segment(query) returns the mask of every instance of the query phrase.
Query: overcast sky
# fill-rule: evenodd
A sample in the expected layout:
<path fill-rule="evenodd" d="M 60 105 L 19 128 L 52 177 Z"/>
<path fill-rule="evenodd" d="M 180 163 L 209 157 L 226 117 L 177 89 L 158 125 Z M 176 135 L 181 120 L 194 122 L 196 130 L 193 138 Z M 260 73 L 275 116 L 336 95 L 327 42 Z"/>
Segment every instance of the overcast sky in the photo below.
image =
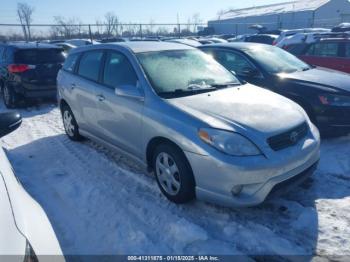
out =
<path fill-rule="evenodd" d="M 222 9 L 233 8 L 241 8 L 282 2 L 285 0 L 266 0 L 260 1 L 247 0 L 243 1 L 231 0 L 79 0 L 28 0 L 24 1 L 35 7 L 34 19 L 33 23 L 53 23 L 53 16 L 75 17 L 80 19 L 84 23 L 94 23 L 98 18 L 102 18 L 106 12 L 112 11 L 118 15 L 122 22 L 148 23 L 152 18 L 155 23 L 176 23 L 177 19 L 177 14 L 179 14 L 180 22 L 187 22 L 187 19 L 195 13 L 200 13 L 201 17 L 205 22 L 215 17 L 218 11 Z M 18 23 L 16 12 L 17 3 L 22 1 L 8 0 L 1 0 L 0 9 L 0 23 Z"/>

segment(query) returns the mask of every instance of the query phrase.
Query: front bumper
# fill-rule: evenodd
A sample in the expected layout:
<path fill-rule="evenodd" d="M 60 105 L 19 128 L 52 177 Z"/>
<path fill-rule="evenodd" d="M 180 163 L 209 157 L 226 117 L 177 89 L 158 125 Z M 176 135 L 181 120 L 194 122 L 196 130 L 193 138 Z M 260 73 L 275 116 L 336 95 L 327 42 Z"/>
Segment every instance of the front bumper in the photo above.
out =
<path fill-rule="evenodd" d="M 246 157 L 240 157 L 224 156 L 220 159 L 216 157 L 199 155 L 194 153 L 186 152 L 185 153 L 192 167 L 196 183 L 196 195 L 198 199 L 231 207 L 235 207 L 254 206 L 264 202 L 275 186 L 290 180 L 299 175 L 307 173 L 305 176 L 312 174 L 316 167 L 320 157 L 320 140 L 308 138 L 294 146 L 277 152 L 268 158 L 264 156 Z M 238 187 L 242 189 L 238 194 L 233 189 Z"/>

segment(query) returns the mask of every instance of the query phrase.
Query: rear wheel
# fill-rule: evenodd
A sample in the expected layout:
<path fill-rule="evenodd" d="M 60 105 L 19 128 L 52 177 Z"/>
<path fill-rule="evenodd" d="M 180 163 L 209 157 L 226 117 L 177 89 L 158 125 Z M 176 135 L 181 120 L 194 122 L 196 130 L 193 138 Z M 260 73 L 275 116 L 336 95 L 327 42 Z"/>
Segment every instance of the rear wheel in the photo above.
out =
<path fill-rule="evenodd" d="M 83 138 L 79 133 L 79 128 L 75 118 L 69 106 L 65 105 L 64 105 L 61 110 L 64 128 L 67 135 L 71 140 L 75 141 L 79 141 L 83 139 Z"/>
<path fill-rule="evenodd" d="M 5 84 L 4 84 L 2 89 L 2 93 L 5 106 L 9 109 L 15 108 L 18 102 L 17 95 L 12 88 L 10 88 Z"/>
<path fill-rule="evenodd" d="M 185 203 L 189 202 L 195 198 L 195 183 L 193 173 L 191 168 L 183 152 L 178 148 L 172 145 L 168 144 L 162 144 L 157 147 L 154 153 L 153 158 L 153 165 L 156 177 L 157 183 L 162 193 L 171 201 L 178 204 Z"/>

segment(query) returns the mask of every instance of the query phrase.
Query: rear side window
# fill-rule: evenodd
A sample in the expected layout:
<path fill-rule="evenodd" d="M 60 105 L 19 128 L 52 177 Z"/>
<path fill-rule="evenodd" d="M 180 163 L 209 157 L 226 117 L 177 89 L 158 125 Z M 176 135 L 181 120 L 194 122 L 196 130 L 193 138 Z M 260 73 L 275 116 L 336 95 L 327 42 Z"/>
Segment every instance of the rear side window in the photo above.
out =
<path fill-rule="evenodd" d="M 113 87 L 117 87 L 123 85 L 131 85 L 136 87 L 137 77 L 135 72 L 131 64 L 127 58 L 123 54 L 112 52 L 108 54 L 105 64 L 103 82 L 107 85 Z"/>
<path fill-rule="evenodd" d="M 86 52 L 82 57 L 80 61 L 78 73 L 79 75 L 91 80 L 96 81 L 98 81 L 99 77 L 100 67 L 101 69 L 101 63 L 103 56 L 103 51 L 89 51 L 91 52 Z"/>
<path fill-rule="evenodd" d="M 64 62 L 65 58 L 61 49 L 26 49 L 22 50 L 17 50 L 15 54 L 15 63 L 28 64 L 34 64 L 32 65 L 39 64 L 60 63 Z"/>
<path fill-rule="evenodd" d="M 63 66 L 63 68 L 64 70 L 69 72 L 73 72 L 76 64 L 78 60 L 79 56 L 79 54 L 71 54 L 73 55 L 69 55 L 66 60 Z"/>
<path fill-rule="evenodd" d="M 337 57 L 338 55 L 338 43 L 316 43 L 312 45 L 311 46 L 307 52 L 306 55 L 316 56 L 327 57 Z"/>

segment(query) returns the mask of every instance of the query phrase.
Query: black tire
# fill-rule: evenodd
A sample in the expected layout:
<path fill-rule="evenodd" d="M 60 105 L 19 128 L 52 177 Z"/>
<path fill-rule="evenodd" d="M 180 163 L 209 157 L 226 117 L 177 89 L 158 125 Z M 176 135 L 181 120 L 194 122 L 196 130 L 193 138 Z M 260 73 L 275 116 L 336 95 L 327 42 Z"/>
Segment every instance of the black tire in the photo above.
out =
<path fill-rule="evenodd" d="M 2 91 L 2 95 L 5 106 L 9 109 L 12 109 L 16 107 L 18 102 L 18 96 L 14 91 L 11 87 L 10 89 L 6 84 L 3 84 Z"/>
<path fill-rule="evenodd" d="M 192 170 L 188 161 L 182 150 L 175 146 L 170 144 L 160 144 L 155 150 L 153 155 L 152 162 L 153 168 L 158 185 L 162 193 L 171 201 L 177 204 L 182 204 L 187 203 L 191 201 L 195 198 L 195 182 Z M 178 171 L 178 180 L 180 185 L 177 194 L 170 194 L 164 189 L 158 176 L 157 169 L 157 158 L 163 153 L 168 154 L 176 164 Z"/>
<path fill-rule="evenodd" d="M 80 134 L 79 131 L 79 127 L 72 111 L 68 105 L 63 105 L 61 109 L 61 111 L 63 123 L 65 130 L 66 133 L 69 138 L 74 141 L 79 141 L 83 140 L 83 138 Z M 65 117 L 65 116 L 67 113 L 70 117 L 71 115 L 71 121 L 72 129 L 70 130 L 67 129 L 70 127 L 66 126 Z"/>

